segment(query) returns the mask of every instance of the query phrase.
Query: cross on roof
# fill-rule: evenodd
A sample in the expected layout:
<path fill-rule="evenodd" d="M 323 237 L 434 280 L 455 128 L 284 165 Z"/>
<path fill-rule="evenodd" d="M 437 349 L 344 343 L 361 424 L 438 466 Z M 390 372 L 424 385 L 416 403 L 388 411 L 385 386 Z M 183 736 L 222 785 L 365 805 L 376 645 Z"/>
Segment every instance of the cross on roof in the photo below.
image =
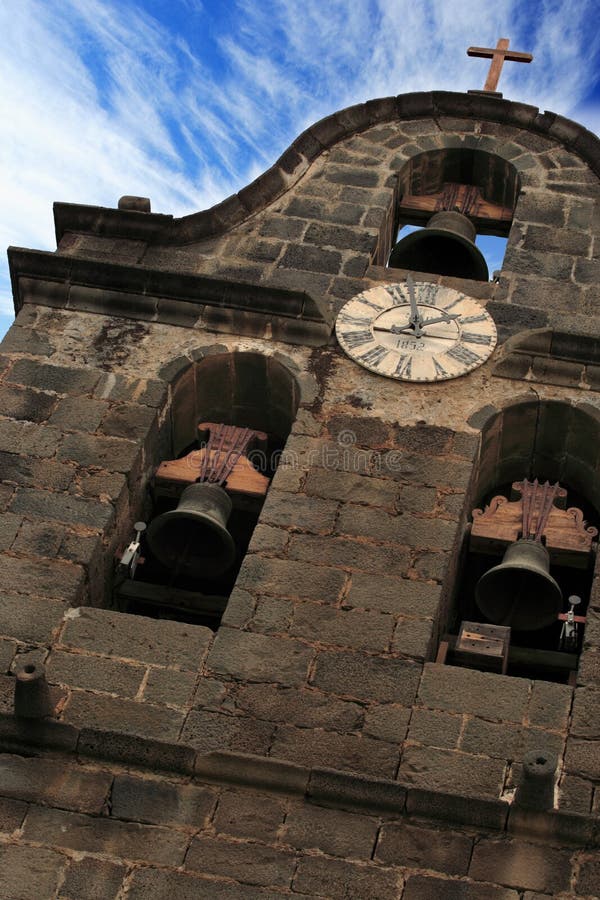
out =
<path fill-rule="evenodd" d="M 491 58 L 491 62 L 488 74 L 483 90 L 486 92 L 495 92 L 498 84 L 503 65 L 505 60 L 518 62 L 529 63 L 533 60 L 533 56 L 527 53 L 508 51 L 510 40 L 503 38 L 498 40 L 496 48 L 491 48 L 469 47 L 466 54 L 473 57 Z"/>

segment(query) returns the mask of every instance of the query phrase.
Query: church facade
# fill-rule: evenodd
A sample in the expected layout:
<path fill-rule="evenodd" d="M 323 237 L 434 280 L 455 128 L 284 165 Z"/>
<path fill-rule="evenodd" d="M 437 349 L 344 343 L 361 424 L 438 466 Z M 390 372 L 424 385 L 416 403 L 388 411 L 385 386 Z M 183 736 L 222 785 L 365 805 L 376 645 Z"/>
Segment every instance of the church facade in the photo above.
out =
<path fill-rule="evenodd" d="M 80 900 L 291 897 L 506 900 L 600 896 L 600 598 L 594 555 L 600 516 L 600 142 L 563 117 L 493 96 L 431 92 L 375 100 L 337 113 L 306 130 L 266 174 L 215 208 L 179 219 L 154 213 L 144 198 L 124 197 L 115 209 L 56 203 L 57 253 L 12 248 L 9 252 L 17 318 L 2 344 L 0 437 L 2 714 L 0 718 L 0 880 L 6 897 Z M 503 268 L 489 281 L 469 238 L 444 232 L 450 275 L 409 248 L 396 265 L 387 265 L 399 228 L 451 212 L 470 222 L 475 232 L 507 237 Z M 504 551 L 528 536 L 549 562 L 509 564 Z M 215 515 L 198 487 L 211 480 L 230 505 Z M 486 532 L 480 520 L 496 511 L 516 516 L 506 533 L 495 518 Z M 236 562 L 209 572 L 214 555 L 230 550 Z M 536 537 L 525 529 L 526 503 L 538 512 Z M 492 592 L 480 576 L 502 567 Z M 435 222 L 415 244 L 439 240 Z M 472 271 L 451 268 L 464 250 Z"/>

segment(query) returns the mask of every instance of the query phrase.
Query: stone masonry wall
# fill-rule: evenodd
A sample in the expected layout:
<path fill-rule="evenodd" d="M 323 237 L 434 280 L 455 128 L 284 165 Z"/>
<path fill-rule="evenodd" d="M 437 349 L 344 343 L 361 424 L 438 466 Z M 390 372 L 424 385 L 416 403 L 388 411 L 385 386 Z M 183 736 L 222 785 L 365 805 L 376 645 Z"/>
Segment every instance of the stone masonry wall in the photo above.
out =
<path fill-rule="evenodd" d="M 0 349 L 0 651 L 2 691 L 0 797 L 7 798 L 0 840 L 0 869 L 17 896 L 92 897 L 91 880 L 103 885 L 98 897 L 279 896 L 525 898 L 600 894 L 594 816 L 600 804 L 599 720 L 600 594 L 593 592 L 577 688 L 438 665 L 431 661 L 452 595 L 466 521 L 472 508 L 483 406 L 500 410 L 525 393 L 580 406 L 598 416 L 596 393 L 578 382 L 514 381 L 492 377 L 493 361 L 458 381 L 425 386 L 394 383 L 355 366 L 333 343 L 317 348 L 207 332 L 201 314 L 166 324 L 120 285 L 102 281 L 103 262 L 208 275 L 309 292 L 337 309 L 346 298 L 383 280 L 401 280 L 405 274 L 370 264 L 388 226 L 398 173 L 411 155 L 445 147 L 474 147 L 501 155 L 515 164 L 523 185 L 499 284 L 444 279 L 487 303 L 503 337 L 535 326 L 597 335 L 598 181 L 569 142 L 486 119 L 431 115 L 377 124 L 324 150 L 284 194 L 227 232 L 180 245 L 65 231 L 58 255 L 97 260 L 98 283 L 81 290 L 66 277 L 60 291 L 39 277 L 21 290 L 25 305 Z M 169 440 L 171 392 L 177 376 L 209 354 L 249 350 L 276 355 L 300 383 L 300 410 L 219 631 L 124 614 L 106 607 L 115 548 L 127 540 L 144 504 L 146 483 Z M 558 753 L 561 766 L 556 824 L 520 816 L 509 806 L 524 752 L 533 748 Z M 45 662 L 57 705 L 57 723 L 24 728 L 11 716 L 15 666 L 29 657 Z M 106 314 L 117 291 L 120 315 Z M 237 774 L 219 768 L 223 752 Z"/>

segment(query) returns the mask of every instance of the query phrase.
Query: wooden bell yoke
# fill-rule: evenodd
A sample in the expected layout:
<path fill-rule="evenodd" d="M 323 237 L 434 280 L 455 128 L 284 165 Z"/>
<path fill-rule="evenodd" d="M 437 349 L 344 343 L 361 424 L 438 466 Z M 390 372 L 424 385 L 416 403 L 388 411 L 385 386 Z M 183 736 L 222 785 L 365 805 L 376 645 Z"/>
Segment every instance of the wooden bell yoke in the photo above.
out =
<path fill-rule="evenodd" d="M 160 489 L 171 486 L 177 489 L 199 482 L 220 485 L 231 497 L 235 505 L 236 499 L 261 500 L 265 497 L 269 484 L 269 478 L 256 470 L 248 457 L 248 453 L 265 448 L 267 444 L 267 436 L 264 432 L 220 423 L 204 422 L 198 425 L 199 439 L 205 445 L 179 459 L 165 460 L 158 466 L 154 478 L 155 485 Z"/>

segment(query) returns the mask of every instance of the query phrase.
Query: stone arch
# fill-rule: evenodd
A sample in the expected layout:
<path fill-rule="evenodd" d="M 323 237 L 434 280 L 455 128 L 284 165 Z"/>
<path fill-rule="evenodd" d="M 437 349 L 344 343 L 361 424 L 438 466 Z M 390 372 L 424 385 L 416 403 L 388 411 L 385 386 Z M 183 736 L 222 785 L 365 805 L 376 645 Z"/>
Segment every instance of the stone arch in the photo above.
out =
<path fill-rule="evenodd" d="M 480 456 L 475 479 L 474 501 L 477 505 L 497 486 L 527 477 L 536 477 L 564 483 L 587 500 L 600 516 L 600 410 L 588 403 L 577 404 L 566 401 L 540 399 L 532 392 L 501 409 L 492 411 L 482 427 Z"/>
<path fill-rule="evenodd" d="M 197 362 L 192 362 L 176 376 L 172 386 L 172 400 L 170 410 L 170 439 L 173 455 L 178 456 L 195 441 L 197 424 L 203 421 L 214 421 L 256 429 L 268 433 L 275 443 L 284 443 L 291 430 L 300 402 L 300 389 L 298 381 L 289 368 L 276 358 L 256 351 L 226 350 L 207 354 Z"/>

